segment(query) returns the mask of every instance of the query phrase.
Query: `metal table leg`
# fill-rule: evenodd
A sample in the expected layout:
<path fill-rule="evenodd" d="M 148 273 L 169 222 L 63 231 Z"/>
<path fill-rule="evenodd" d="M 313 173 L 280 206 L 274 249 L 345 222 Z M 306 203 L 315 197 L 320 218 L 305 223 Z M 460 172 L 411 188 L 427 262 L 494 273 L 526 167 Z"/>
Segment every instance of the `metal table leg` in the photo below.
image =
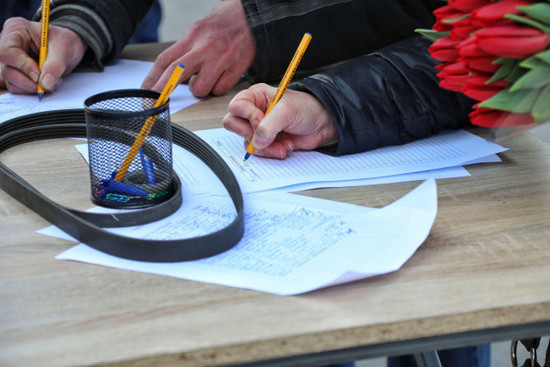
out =
<path fill-rule="evenodd" d="M 431 351 L 419 353 L 414 355 L 418 367 L 442 367 L 439 357 L 436 351 L 434 350 L 435 351 Z"/>

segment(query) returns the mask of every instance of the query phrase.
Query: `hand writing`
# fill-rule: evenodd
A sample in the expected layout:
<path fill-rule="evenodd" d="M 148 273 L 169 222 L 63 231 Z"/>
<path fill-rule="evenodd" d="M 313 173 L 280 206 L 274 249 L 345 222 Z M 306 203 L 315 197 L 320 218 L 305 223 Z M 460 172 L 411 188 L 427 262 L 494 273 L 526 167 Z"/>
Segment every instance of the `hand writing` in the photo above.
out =
<path fill-rule="evenodd" d="M 298 149 L 309 150 L 324 146 L 335 144 L 338 139 L 331 116 L 321 103 L 313 96 L 307 93 L 292 90 L 288 90 L 278 103 L 264 119 L 264 113 L 277 89 L 265 84 L 257 84 L 237 94 L 230 103 L 228 108 L 229 112 L 224 118 L 223 124 L 226 129 L 244 137 L 244 143 L 245 149 L 251 140 L 256 150 L 255 154 L 263 156 L 284 159 L 288 153 Z"/>

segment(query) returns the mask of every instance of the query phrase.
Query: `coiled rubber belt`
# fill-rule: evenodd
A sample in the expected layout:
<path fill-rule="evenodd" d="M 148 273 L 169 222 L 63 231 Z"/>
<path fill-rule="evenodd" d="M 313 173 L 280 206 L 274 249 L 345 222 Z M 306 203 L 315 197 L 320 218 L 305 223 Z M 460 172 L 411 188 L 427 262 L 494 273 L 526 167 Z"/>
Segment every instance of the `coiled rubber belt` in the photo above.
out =
<path fill-rule="evenodd" d="M 223 160 L 208 144 L 191 132 L 172 123 L 172 132 L 173 142 L 194 154 L 206 164 L 217 176 L 225 186 L 234 204 L 237 213 L 235 219 L 227 226 L 215 232 L 205 235 L 191 238 L 175 240 L 149 240 L 132 238 L 118 235 L 105 230 L 101 227 L 120 227 L 137 225 L 151 222 L 167 216 L 175 211 L 182 205 L 181 181 L 176 180 L 176 193 L 168 200 L 158 205 L 132 212 L 125 212 L 114 214 L 100 214 L 77 211 L 63 206 L 47 198 L 21 177 L 0 162 L 0 188 L 41 216 L 76 239 L 100 251 L 126 259 L 155 262 L 175 262 L 200 259 L 218 254 L 231 248 L 239 242 L 244 233 L 244 209 L 242 193 L 234 174 Z M 11 147 L 31 141 L 55 138 L 87 136 L 84 109 L 74 109 L 38 113 L 15 118 L 0 124 L 0 153 Z"/>

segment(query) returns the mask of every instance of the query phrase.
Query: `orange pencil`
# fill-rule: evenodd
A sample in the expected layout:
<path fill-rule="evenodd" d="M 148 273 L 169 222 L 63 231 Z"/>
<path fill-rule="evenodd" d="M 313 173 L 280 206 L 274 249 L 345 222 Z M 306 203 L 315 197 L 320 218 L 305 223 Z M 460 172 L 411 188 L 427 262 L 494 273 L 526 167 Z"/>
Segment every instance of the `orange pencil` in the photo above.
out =
<path fill-rule="evenodd" d="M 41 39 L 39 57 L 39 70 L 41 71 L 48 52 L 48 36 L 49 24 L 50 4 L 50 0 L 43 0 L 42 5 L 42 18 L 41 35 Z M 37 86 L 38 99 L 41 100 L 44 94 L 44 90 L 38 81 Z"/>
<path fill-rule="evenodd" d="M 139 151 L 151 129 L 156 121 L 156 116 L 149 116 L 143 126 L 131 147 L 129 152 L 126 157 L 116 175 L 114 180 L 120 182 L 126 174 L 132 162 Z M 160 107 L 168 101 L 170 95 L 176 87 L 184 71 L 184 67 L 182 64 L 178 64 L 171 76 L 169 80 L 155 104 L 154 108 Z"/>
<path fill-rule="evenodd" d="M 270 103 L 266 111 L 264 116 L 267 115 L 282 97 L 286 90 L 301 60 L 309 44 L 312 37 L 310 33 L 305 33 L 290 63 L 279 85 L 277 90 Z M 252 155 L 256 148 L 250 143 L 245 153 L 244 162 Z"/>

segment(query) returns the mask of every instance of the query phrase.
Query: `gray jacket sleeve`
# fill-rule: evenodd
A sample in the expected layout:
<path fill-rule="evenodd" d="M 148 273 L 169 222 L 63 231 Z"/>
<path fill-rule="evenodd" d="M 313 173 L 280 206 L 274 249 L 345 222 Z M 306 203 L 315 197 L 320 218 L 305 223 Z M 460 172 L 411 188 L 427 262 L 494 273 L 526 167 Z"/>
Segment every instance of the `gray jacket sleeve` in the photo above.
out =
<path fill-rule="evenodd" d="M 79 35 L 88 46 L 88 51 L 80 66 L 90 67 L 94 69 L 101 70 L 104 64 L 116 59 L 134 32 L 138 24 L 152 5 L 153 0 L 51 0 L 50 24 L 61 26 L 72 30 Z M 42 16 L 40 8 L 34 18 L 38 20 Z"/>
<path fill-rule="evenodd" d="M 344 62 L 326 71 L 291 84 L 289 88 L 311 93 L 326 107 L 332 117 L 339 136 L 338 145 L 320 151 L 336 155 L 355 153 L 390 145 L 402 144 L 426 137 L 446 129 L 456 129 L 469 124 L 468 114 L 474 101 L 461 94 L 440 88 L 435 68 L 436 63 L 427 51 L 431 41 L 421 36 L 406 39 L 370 54 Z"/>
<path fill-rule="evenodd" d="M 256 42 L 257 53 L 255 63 L 249 74 L 254 82 L 265 82 L 278 81 L 284 73 L 304 33 L 308 32 L 312 34 L 312 40 L 299 66 L 298 71 L 310 73 L 321 67 L 366 54 L 403 39 L 413 36 L 415 28 L 431 28 L 435 20 L 431 11 L 441 6 L 441 0 L 263 0 L 241 0 Z"/>

